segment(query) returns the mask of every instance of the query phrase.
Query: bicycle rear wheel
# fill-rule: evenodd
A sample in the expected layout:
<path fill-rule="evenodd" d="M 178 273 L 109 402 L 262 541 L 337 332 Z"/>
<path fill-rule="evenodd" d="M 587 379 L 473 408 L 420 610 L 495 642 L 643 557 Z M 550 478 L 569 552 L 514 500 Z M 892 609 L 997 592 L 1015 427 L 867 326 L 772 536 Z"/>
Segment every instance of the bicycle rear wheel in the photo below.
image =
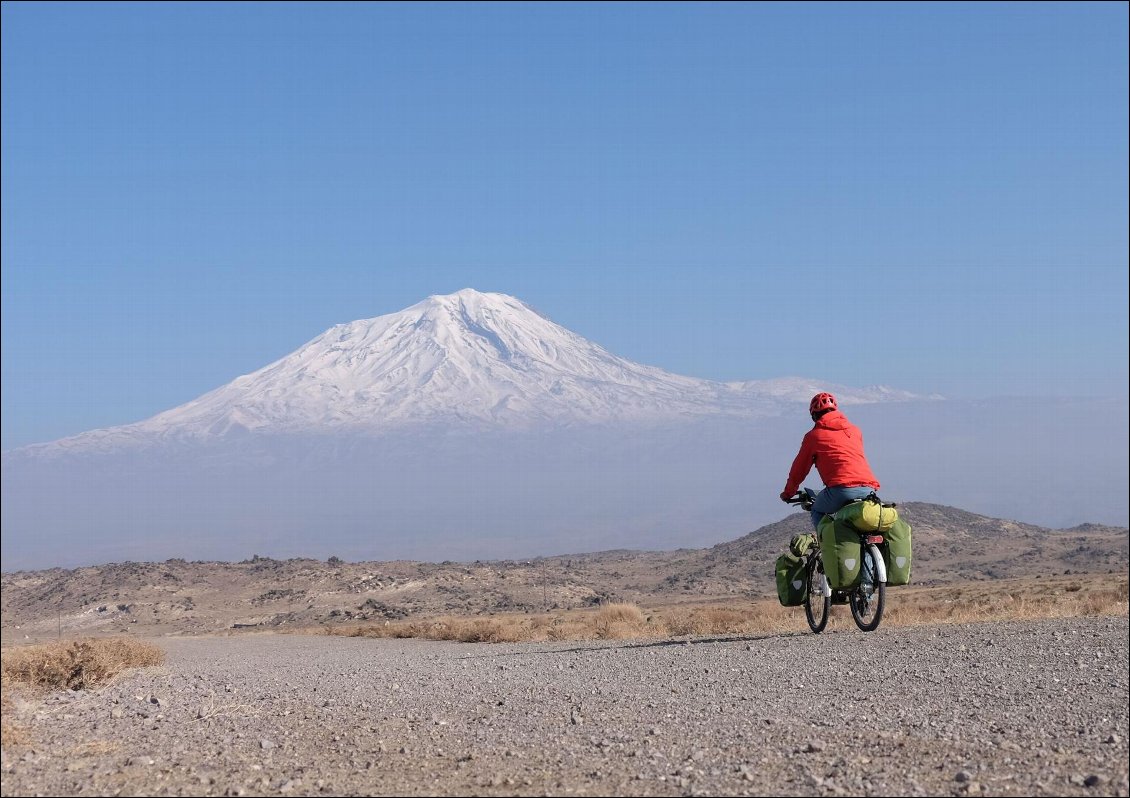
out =
<path fill-rule="evenodd" d="M 806 566 L 807 595 L 805 603 L 805 611 L 808 624 L 814 633 L 819 633 L 823 631 L 827 624 L 831 601 L 830 596 L 824 596 L 824 589 L 826 582 L 826 577 L 820 556 L 811 557 Z"/>
<path fill-rule="evenodd" d="M 860 584 L 849 593 L 849 601 L 851 612 L 857 626 L 864 632 L 873 631 L 878 627 L 882 617 L 885 600 L 885 583 L 878 581 L 878 570 L 875 560 L 874 547 L 865 546 L 861 556 L 861 567 Z"/>

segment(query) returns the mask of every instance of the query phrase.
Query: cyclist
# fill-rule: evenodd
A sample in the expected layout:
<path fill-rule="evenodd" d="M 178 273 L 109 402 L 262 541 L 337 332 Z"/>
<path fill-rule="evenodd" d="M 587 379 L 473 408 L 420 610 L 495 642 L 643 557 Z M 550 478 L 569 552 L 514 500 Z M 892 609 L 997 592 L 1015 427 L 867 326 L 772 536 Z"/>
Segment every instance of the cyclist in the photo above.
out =
<path fill-rule="evenodd" d="M 779 497 L 785 501 L 792 498 L 814 464 L 826 487 L 817 496 L 811 512 L 812 527 L 817 528 L 824 515 L 831 515 L 853 500 L 864 498 L 881 487 L 865 458 L 862 432 L 838 409 L 835 398 L 831 393 L 821 392 L 812 398 L 808 409 L 815 425 L 803 438 L 799 452 L 792 465 L 785 487 Z"/>

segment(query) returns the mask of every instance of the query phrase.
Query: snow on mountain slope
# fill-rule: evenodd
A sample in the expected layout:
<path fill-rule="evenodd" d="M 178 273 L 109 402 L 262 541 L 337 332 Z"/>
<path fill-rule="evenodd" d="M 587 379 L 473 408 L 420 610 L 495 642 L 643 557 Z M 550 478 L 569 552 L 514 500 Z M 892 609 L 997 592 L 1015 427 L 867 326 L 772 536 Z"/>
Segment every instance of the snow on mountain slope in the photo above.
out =
<path fill-rule="evenodd" d="M 255 432 L 278 433 L 318 433 L 344 430 L 373 434 L 419 423 L 450 423 L 515 428 L 546 424 L 650 422 L 709 417 L 763 417 L 794 408 L 819 390 L 834 390 L 844 404 L 913 398 L 911 394 L 882 387 L 856 389 L 799 378 L 723 383 L 681 376 L 626 360 L 554 323 L 513 296 L 466 289 L 450 295 L 433 296 L 400 312 L 335 326 L 286 357 L 185 404 L 138 423 L 91 432 L 26 449 L 100 450 L 172 440 L 206 440 Z"/>

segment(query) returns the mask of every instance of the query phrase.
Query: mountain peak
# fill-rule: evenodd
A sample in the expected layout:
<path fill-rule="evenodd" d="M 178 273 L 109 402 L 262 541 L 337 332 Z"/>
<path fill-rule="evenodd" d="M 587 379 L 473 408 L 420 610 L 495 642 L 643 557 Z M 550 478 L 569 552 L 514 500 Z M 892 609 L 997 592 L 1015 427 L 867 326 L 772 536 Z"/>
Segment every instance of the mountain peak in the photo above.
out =
<path fill-rule="evenodd" d="M 500 293 L 486 293 L 468 288 L 450 294 L 433 295 L 400 313 L 410 315 L 417 314 L 438 324 L 453 324 L 457 325 L 494 328 L 517 324 L 537 324 L 536 319 L 549 320 L 515 297 Z M 531 317 L 524 322 L 519 321 L 520 317 Z M 567 333 L 563 328 L 557 328 Z"/>
<path fill-rule="evenodd" d="M 465 303 L 470 302 L 474 303 L 486 301 L 504 301 L 508 300 L 521 303 L 515 297 L 505 294 L 494 292 L 482 292 L 472 288 L 465 288 L 449 294 L 436 294 L 430 295 L 425 302 L 434 301 L 441 303 Z"/>

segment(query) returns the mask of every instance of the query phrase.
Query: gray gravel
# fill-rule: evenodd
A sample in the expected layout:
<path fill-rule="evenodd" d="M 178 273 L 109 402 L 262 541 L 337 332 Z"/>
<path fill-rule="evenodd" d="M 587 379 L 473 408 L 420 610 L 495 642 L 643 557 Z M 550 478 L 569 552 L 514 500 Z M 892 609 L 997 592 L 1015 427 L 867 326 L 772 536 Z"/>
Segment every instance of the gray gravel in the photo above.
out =
<path fill-rule="evenodd" d="M 302 794 L 367 795 L 746 795 L 1128 795 L 1128 622 L 1125 617 L 889 629 L 665 641 L 494 645 L 287 635 L 159 639 L 168 656 L 165 666 L 135 672 L 96 692 L 55 694 L 17 707 L 33 745 L 4 749 L 2 795 L 219 795 Z"/>

